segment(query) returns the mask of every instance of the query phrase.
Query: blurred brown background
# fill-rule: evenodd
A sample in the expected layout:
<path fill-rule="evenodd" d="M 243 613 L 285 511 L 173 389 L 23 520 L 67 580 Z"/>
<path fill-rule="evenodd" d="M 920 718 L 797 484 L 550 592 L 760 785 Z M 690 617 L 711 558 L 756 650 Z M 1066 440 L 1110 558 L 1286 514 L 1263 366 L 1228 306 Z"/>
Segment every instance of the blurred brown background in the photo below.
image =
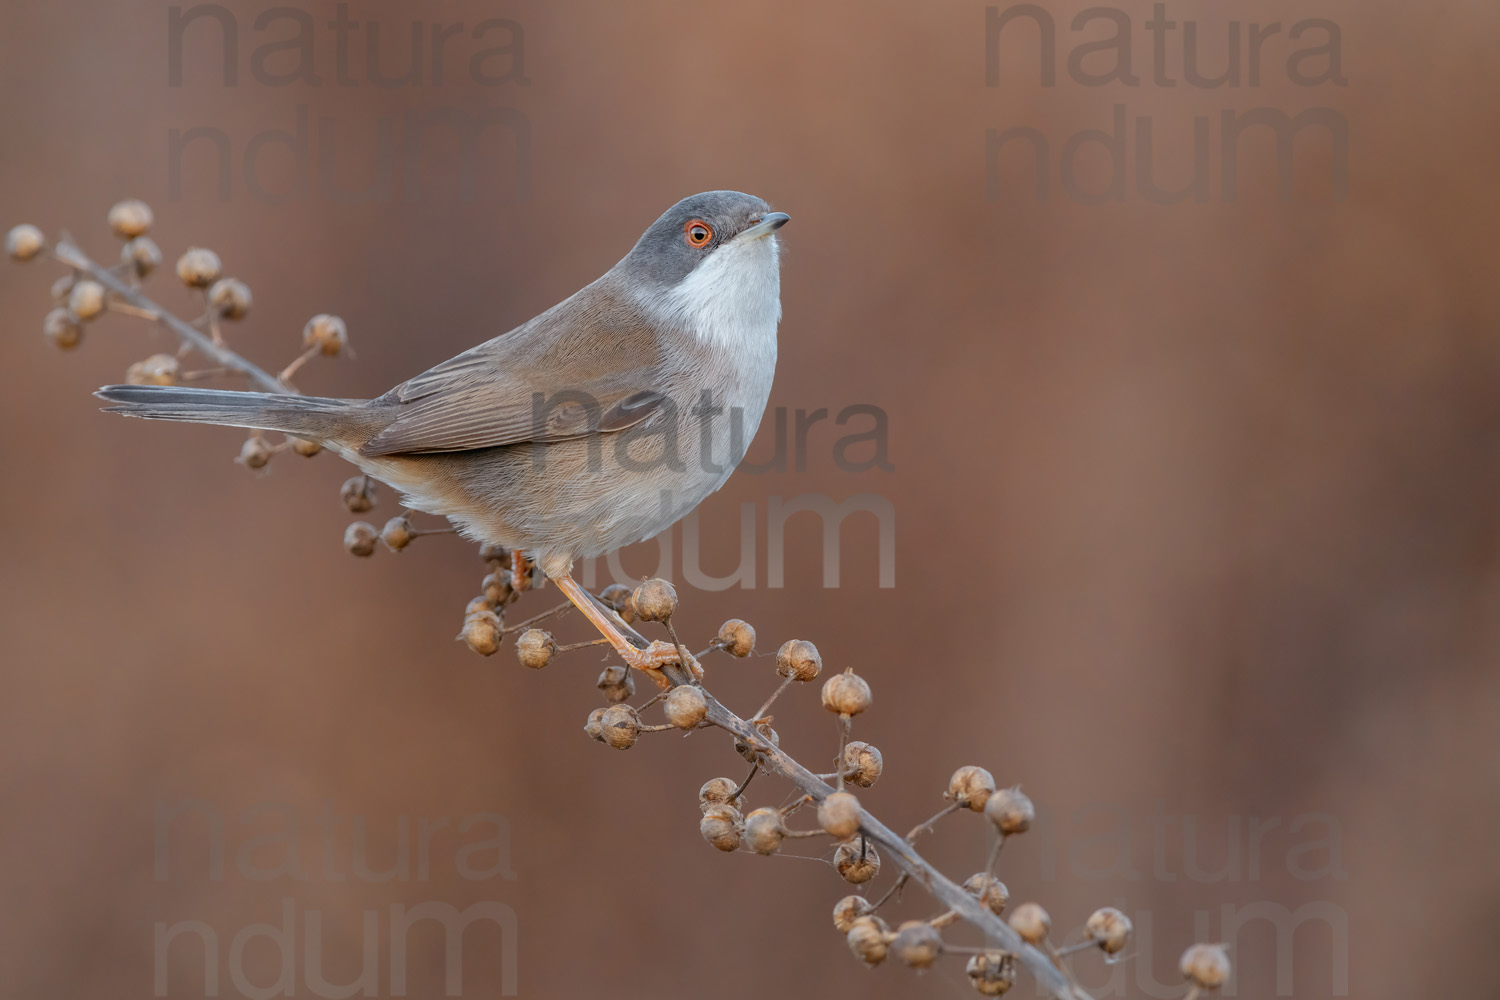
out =
<path fill-rule="evenodd" d="M 256 298 L 233 343 L 267 367 L 291 359 L 305 318 L 329 310 L 348 319 L 358 360 L 314 364 L 300 380 L 309 392 L 365 396 L 533 315 L 609 267 L 659 212 L 684 194 L 722 186 L 756 192 L 788 211 L 777 407 L 886 410 L 893 472 L 839 470 L 829 420 L 811 430 L 805 472 L 737 476 L 702 508 L 705 570 L 732 570 L 740 503 L 759 510 L 758 589 L 685 594 L 681 625 L 696 643 L 732 614 L 756 624 L 764 651 L 798 635 L 870 678 L 877 704 L 855 731 L 884 750 L 887 774 L 864 800 L 896 827 L 927 817 L 956 765 L 981 762 L 1040 801 L 1043 822 L 1002 856 L 1013 896 L 1044 901 L 1065 933 L 1103 903 L 1124 906 L 1141 932 L 1134 959 L 1112 971 L 1085 955 L 1079 973 L 1104 996 L 1178 996 L 1175 957 L 1193 939 L 1233 941 L 1239 996 L 1493 995 L 1500 984 L 1487 951 L 1500 923 L 1496 854 L 1500 302 L 1495 281 L 1497 63 L 1493 4 L 1169 3 L 1168 88 L 1153 83 L 1149 4 L 1127 3 L 1138 85 L 1084 86 L 1068 76 L 1067 53 L 1109 29 L 1068 30 L 1084 3 L 1046 5 L 1057 22 L 1057 85 L 1039 84 L 1035 28 L 1021 21 L 1002 36 L 999 87 L 985 87 L 985 5 L 866 3 L 353 3 L 348 77 L 337 82 L 333 4 L 311 4 L 318 83 L 258 81 L 254 50 L 295 33 L 290 20 L 254 28 L 271 4 L 233 3 L 239 79 L 225 87 L 217 27 L 206 17 L 186 30 L 181 85 L 169 86 L 169 11 L 163 3 L 9 4 L 0 16 L 5 135 L 0 219 L 71 231 L 99 260 L 114 257 L 104 212 L 125 195 L 149 200 L 169 262 L 189 244 L 214 247 Z M 88 392 L 157 348 L 138 322 L 100 320 L 76 355 L 60 355 L 39 333 L 54 266 L 0 271 L 4 568 L 0 576 L 1 989 L 6 996 L 126 997 L 203 995 L 202 944 L 187 934 L 158 962 L 152 927 L 199 920 L 217 934 L 219 996 L 273 984 L 281 959 L 264 938 L 231 955 L 235 935 L 295 907 L 295 990 L 310 996 L 304 928 L 322 920 L 321 973 L 337 984 L 359 975 L 362 911 L 377 915 L 379 995 L 390 995 L 389 904 L 501 902 L 515 911 L 519 996 L 970 996 L 959 959 L 925 975 L 859 968 L 828 923 L 843 884 L 823 862 L 716 855 L 696 834 L 698 784 L 744 765 L 712 734 L 656 737 L 616 754 L 582 735 L 599 658 L 576 652 L 538 675 L 450 641 L 483 570 L 469 547 L 442 537 L 359 562 L 341 552 L 340 462 L 281 456 L 263 476 L 234 465 L 235 431 L 129 423 L 99 414 Z M 844 525 L 841 588 L 823 590 L 815 519 L 791 522 L 785 589 L 765 589 L 767 497 L 879 493 L 896 509 L 897 587 L 877 588 L 873 518 Z M 1236 200 L 1221 198 L 1221 112 L 1332 107 L 1349 127 L 1348 201 L 1334 200 L 1328 135 L 1311 128 L 1297 140 L 1294 200 L 1279 202 L 1270 133 L 1243 140 Z M 1125 200 L 1084 207 L 1061 188 L 1056 160 L 1069 135 L 1109 127 L 1116 103 L 1130 116 Z M 415 180 L 400 153 L 406 113 L 501 107 L 525 116 L 530 158 L 502 128 L 479 139 L 473 198 L 461 197 L 460 143 L 438 130 L 424 140 Z M 273 204 L 247 187 L 243 157 L 257 134 L 295 128 L 307 107 L 306 197 Z M 1204 73 L 1223 71 L 1230 22 L 1283 25 L 1264 45 L 1260 85 L 1204 89 L 1180 80 L 1184 21 L 1195 21 Z M 1210 199 L 1162 206 L 1137 194 L 1135 119 L 1150 116 L 1160 185 L 1187 181 L 1193 115 L 1209 120 Z M 1051 194 L 1039 203 L 1023 152 L 1001 156 L 998 202 L 986 199 L 985 130 L 1028 125 L 1051 143 Z M 1338 25 L 1345 86 L 1290 81 L 1291 27 L 1309 17 Z M 464 878 L 455 825 L 481 812 L 507 817 L 513 878 Z M 784 745 L 814 764 L 832 755 L 835 730 L 811 691 L 796 690 L 775 710 Z M 225 878 L 213 880 L 205 811 L 175 821 L 165 879 L 154 873 L 156 811 L 190 797 L 209 801 L 225 820 Z M 487 17 L 522 25 L 525 80 L 484 86 L 467 62 L 508 35 L 471 36 Z M 485 924 L 464 938 L 463 996 L 498 996 L 506 963 Z M 319 185 L 319 163 L 354 190 L 377 178 L 380 119 L 391 122 L 394 198 L 344 205 Z M 958 877 L 982 863 L 982 820 L 950 818 L 927 846 Z M 746 712 L 774 685 L 767 659 L 711 663 L 718 692 Z M 171 192 L 169 134 L 215 127 L 232 143 L 231 192 L 220 201 L 211 141 L 189 145 Z M 374 86 L 365 61 L 371 23 L 388 77 L 408 66 L 412 17 L 427 21 L 421 85 Z M 408 995 L 441 995 L 441 935 L 412 931 Z M 295 159 L 273 140 L 257 160 L 262 191 L 295 191 Z M 287 843 L 258 842 L 292 820 L 307 879 L 251 877 L 287 859 Z M 354 860 L 389 869 L 406 823 L 412 875 L 380 883 L 348 873 Z M 1102 190 L 1109 165 L 1098 143 L 1078 151 L 1080 185 Z M 424 882 L 416 873 L 417 825 L 445 817 Z M 463 24 L 434 83 L 430 23 Z M 342 817 L 328 855 L 344 881 L 324 875 L 323 804 Z M 163 272 L 148 291 L 187 312 L 190 298 Z M 754 804 L 777 804 L 784 791 L 761 778 Z M 318 119 L 333 123 L 332 157 L 317 150 Z M 262 69 L 286 74 L 296 57 L 282 51 Z M 652 545 L 624 560 L 650 573 Z M 751 456 L 770 456 L 769 419 Z M 517 71 L 503 54 L 481 72 Z"/>

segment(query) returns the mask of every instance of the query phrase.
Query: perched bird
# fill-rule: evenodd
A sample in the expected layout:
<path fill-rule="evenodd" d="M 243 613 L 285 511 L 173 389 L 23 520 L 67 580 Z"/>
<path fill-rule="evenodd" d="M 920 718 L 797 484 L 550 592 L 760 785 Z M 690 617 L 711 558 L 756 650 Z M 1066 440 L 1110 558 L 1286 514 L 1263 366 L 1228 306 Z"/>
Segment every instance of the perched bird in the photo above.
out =
<path fill-rule="evenodd" d="M 604 275 L 544 313 L 369 400 L 143 385 L 113 385 L 98 390 L 110 413 L 277 431 L 320 444 L 403 493 L 407 506 L 449 518 L 467 537 L 528 553 L 630 665 L 650 670 L 679 659 L 674 644 L 644 642 L 570 577 L 572 562 L 654 536 L 684 516 L 727 480 L 759 425 L 773 380 L 780 315 L 778 231 L 789 218 L 750 194 L 714 190 L 681 200 L 650 225 L 632 249 Z"/>

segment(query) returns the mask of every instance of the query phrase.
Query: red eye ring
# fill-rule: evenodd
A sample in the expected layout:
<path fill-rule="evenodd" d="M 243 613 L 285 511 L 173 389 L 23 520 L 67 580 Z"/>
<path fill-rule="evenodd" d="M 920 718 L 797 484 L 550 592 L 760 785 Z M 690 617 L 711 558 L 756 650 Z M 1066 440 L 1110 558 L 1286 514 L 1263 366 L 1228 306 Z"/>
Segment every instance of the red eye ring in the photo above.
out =
<path fill-rule="evenodd" d="M 694 248 L 701 248 L 707 245 L 713 238 L 713 228 L 701 219 L 694 219 L 685 224 L 684 231 L 686 242 Z"/>

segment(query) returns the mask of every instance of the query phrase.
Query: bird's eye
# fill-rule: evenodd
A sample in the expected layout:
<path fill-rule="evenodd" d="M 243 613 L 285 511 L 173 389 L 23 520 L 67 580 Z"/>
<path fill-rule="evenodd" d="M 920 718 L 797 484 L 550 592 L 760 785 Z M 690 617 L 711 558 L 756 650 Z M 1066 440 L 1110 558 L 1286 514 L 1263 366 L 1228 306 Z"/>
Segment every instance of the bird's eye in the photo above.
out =
<path fill-rule="evenodd" d="M 705 247 L 713 237 L 713 230 L 708 224 L 701 220 L 692 220 L 685 225 L 685 239 L 690 246 L 697 248 Z"/>

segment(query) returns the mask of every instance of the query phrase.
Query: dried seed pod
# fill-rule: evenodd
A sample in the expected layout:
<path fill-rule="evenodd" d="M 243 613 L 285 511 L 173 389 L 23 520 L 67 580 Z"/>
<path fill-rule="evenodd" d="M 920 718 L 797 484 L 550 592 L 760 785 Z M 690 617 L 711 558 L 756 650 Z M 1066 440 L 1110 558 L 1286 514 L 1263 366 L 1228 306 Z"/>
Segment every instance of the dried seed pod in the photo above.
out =
<path fill-rule="evenodd" d="M 858 831 L 861 820 L 861 806 L 856 796 L 849 792 L 837 791 L 824 798 L 819 804 L 817 813 L 819 824 L 825 832 L 840 840 L 845 840 L 851 837 Z"/>
<path fill-rule="evenodd" d="M 251 436 L 243 443 L 241 451 L 236 461 L 251 469 L 257 470 L 266 467 L 274 453 L 272 447 L 263 439 L 258 436 Z"/>
<path fill-rule="evenodd" d="M 610 706 L 606 709 L 600 720 L 604 741 L 610 746 L 617 749 L 628 749 L 634 745 L 640 734 L 641 728 L 641 721 L 637 712 L 631 705 L 621 703 Z"/>
<path fill-rule="evenodd" d="M 744 836 L 752 850 L 759 854 L 768 856 L 777 853 L 784 838 L 780 813 L 775 808 L 763 807 L 754 810 L 746 817 L 744 825 Z"/>
<path fill-rule="evenodd" d="M 23 262 L 31 260 L 41 252 L 45 245 L 45 239 L 40 229 L 33 225 L 21 224 L 9 230 L 6 240 L 6 252 L 15 260 Z"/>
<path fill-rule="evenodd" d="M 517 657 L 522 665 L 532 669 L 540 669 L 546 667 L 556 650 L 556 645 L 551 634 L 544 630 L 532 628 L 522 633 L 517 643 Z M 634 742 L 633 735 L 630 742 Z"/>
<path fill-rule="evenodd" d="M 718 777 L 709 780 L 702 785 L 699 792 L 700 810 L 705 811 L 713 806 L 729 804 L 729 798 L 739 787 L 739 783 L 727 777 Z"/>
<path fill-rule="evenodd" d="M 510 550 L 504 546 L 489 542 L 479 545 L 479 556 L 482 561 L 488 563 L 508 563 L 510 559 Z"/>
<path fill-rule="evenodd" d="M 613 584 L 603 589 L 599 596 L 602 601 L 619 615 L 621 619 L 628 624 L 634 622 L 637 616 L 635 608 L 633 593 L 631 589 L 621 584 Z"/>
<path fill-rule="evenodd" d="M 783 677 L 792 677 L 799 681 L 809 682 L 817 677 L 821 670 L 821 657 L 815 645 L 809 641 L 794 639 L 789 640 L 780 647 L 777 654 L 777 673 Z"/>
<path fill-rule="evenodd" d="M 411 522 L 406 516 L 398 516 L 389 519 L 381 531 L 381 539 L 391 551 L 400 551 L 409 545 L 413 537 Z"/>
<path fill-rule="evenodd" d="M 835 866 L 841 877 L 852 884 L 862 884 L 869 881 L 878 875 L 880 868 L 880 860 L 874 845 L 863 838 L 858 838 L 839 844 L 835 854 Z"/>
<path fill-rule="evenodd" d="M 847 944 L 854 955 L 871 967 L 879 965 L 887 956 L 890 936 L 887 926 L 881 918 L 872 914 L 856 918 L 848 930 L 846 937 Z"/>
<path fill-rule="evenodd" d="M 862 787 L 869 787 L 877 781 L 883 772 L 883 758 L 877 747 L 861 741 L 851 741 L 845 745 L 843 756 L 844 776 L 846 782 Z"/>
<path fill-rule="evenodd" d="M 246 284 L 234 278 L 226 278 L 215 281 L 208 291 L 208 300 L 210 308 L 226 319 L 235 320 L 241 319 L 247 314 L 252 302 L 251 292 Z"/>
<path fill-rule="evenodd" d="M 1097 943 L 1104 952 L 1111 955 L 1119 953 L 1128 943 L 1132 930 L 1132 922 L 1123 912 L 1113 907 L 1104 907 L 1095 911 L 1089 918 L 1086 924 L 1086 930 L 1090 938 Z"/>
<path fill-rule="evenodd" d="M 466 607 L 465 615 L 480 611 L 495 611 L 495 605 L 486 597 L 482 595 L 471 600 Z"/>
<path fill-rule="evenodd" d="M 139 236 L 125 243 L 122 247 L 120 257 L 121 264 L 131 269 L 138 278 L 144 278 L 154 271 L 163 261 L 162 252 L 154 241 L 145 236 Z"/>
<path fill-rule="evenodd" d="M 1049 913 L 1038 904 L 1030 902 L 1019 905 L 1008 918 L 1009 925 L 1023 940 L 1032 945 L 1038 945 L 1045 940 L 1050 932 L 1051 923 Z"/>
<path fill-rule="evenodd" d="M 152 385 L 171 386 L 179 383 L 181 372 L 181 366 L 177 357 L 169 354 L 156 354 L 129 366 L 126 375 L 127 383 L 135 385 Z"/>
<path fill-rule="evenodd" d="M 349 525 L 345 532 L 344 541 L 345 548 L 350 554 L 361 557 L 367 557 L 373 554 L 378 534 L 373 525 L 362 521 L 357 521 Z"/>
<path fill-rule="evenodd" d="M 69 308 L 79 319 L 88 320 L 95 318 L 105 310 L 105 288 L 100 284 L 91 280 L 81 280 L 74 284 L 69 295 Z"/>
<path fill-rule="evenodd" d="M 737 737 L 734 746 L 736 751 L 748 762 L 753 764 L 760 763 L 762 750 L 751 746 Z M 763 722 L 756 725 L 756 729 L 763 739 L 774 746 L 779 746 L 779 734 L 767 723 Z"/>
<path fill-rule="evenodd" d="M 220 277 L 222 265 L 217 254 L 210 250 L 202 248 L 190 248 L 177 260 L 176 271 L 180 279 L 189 287 L 206 288 L 213 284 Z"/>
<path fill-rule="evenodd" d="M 317 347 L 323 356 L 337 356 L 347 345 L 347 327 L 340 317 L 329 314 L 318 314 L 311 318 L 305 325 L 303 333 L 304 348 Z"/>
<path fill-rule="evenodd" d="M 610 703 L 622 702 L 634 695 L 635 687 L 629 669 L 623 666 L 611 665 L 603 669 L 596 682 L 596 686 Z"/>
<path fill-rule="evenodd" d="M 493 601 L 498 606 L 507 603 L 514 593 L 510 570 L 502 569 L 492 572 L 485 576 L 482 582 L 482 589 L 486 597 Z"/>
<path fill-rule="evenodd" d="M 292 443 L 292 450 L 303 457 L 313 457 L 323 451 L 323 447 L 320 443 L 302 438 L 295 437 L 291 439 Z"/>
<path fill-rule="evenodd" d="M 942 951 L 942 940 L 938 931 L 925 921 L 912 920 L 904 922 L 899 926 L 891 948 L 897 959 L 912 968 L 925 969 L 930 967 Z"/>
<path fill-rule="evenodd" d="M 368 511 L 374 506 L 378 499 L 374 481 L 363 475 L 357 475 L 345 481 L 342 485 L 340 491 L 342 501 L 350 512 L 361 513 Z"/>
<path fill-rule="evenodd" d="M 703 721 L 706 716 L 707 708 L 706 700 L 701 690 L 695 686 L 683 685 L 675 688 L 667 695 L 664 706 L 666 718 L 672 725 L 685 730 L 693 729 Z"/>
<path fill-rule="evenodd" d="M 875 906 L 866 897 L 859 895 L 849 895 L 840 899 L 835 905 L 833 912 L 833 922 L 837 930 L 847 934 L 857 919 L 872 914 Z"/>
<path fill-rule="evenodd" d="M 1008 889 L 1003 882 L 988 873 L 980 872 L 971 876 L 965 881 L 963 888 L 975 897 L 996 915 L 1001 914 L 1009 900 Z"/>
<path fill-rule="evenodd" d="M 127 199 L 116 203 L 108 212 L 108 222 L 115 235 L 126 240 L 141 236 L 149 230 L 154 221 L 152 211 L 146 203 L 137 199 Z"/>
<path fill-rule="evenodd" d="M 492 611 L 483 609 L 467 613 L 461 636 L 469 649 L 483 656 L 493 655 L 501 646 L 503 636 L 499 619 Z"/>
<path fill-rule="evenodd" d="M 1035 818 L 1035 811 L 1033 803 L 1018 786 L 994 792 L 984 806 L 985 815 L 1002 835 L 1010 835 L 1027 831 Z"/>
<path fill-rule="evenodd" d="M 61 305 L 66 304 L 72 288 L 78 279 L 76 272 L 69 271 L 56 279 L 49 290 L 53 301 Z"/>
<path fill-rule="evenodd" d="M 643 622 L 668 621 L 675 612 L 678 602 L 676 591 L 671 582 L 658 578 L 653 578 L 645 581 L 634 590 L 633 600 L 637 615 Z"/>
<path fill-rule="evenodd" d="M 72 350 L 80 344 L 83 337 L 83 327 L 78 317 L 66 308 L 55 308 L 46 315 L 44 322 L 44 335 L 58 348 L 64 350 Z"/>
<path fill-rule="evenodd" d="M 602 721 L 606 708 L 596 708 L 589 714 L 585 727 L 586 734 L 592 739 L 599 742 L 605 742 L 602 728 Z"/>
<path fill-rule="evenodd" d="M 1199 943 L 1191 946 L 1182 955 L 1179 967 L 1184 978 L 1192 982 L 1196 987 L 1207 990 L 1217 989 L 1225 983 L 1230 975 L 1231 969 L 1226 947 L 1221 944 Z"/>
<path fill-rule="evenodd" d="M 723 650 L 736 657 L 747 657 L 754 649 L 757 634 L 752 626 L 740 619 L 729 619 L 721 625 L 716 637 L 717 642 Z"/>
<path fill-rule="evenodd" d="M 996 787 L 992 774 L 984 768 L 972 764 L 957 769 L 951 777 L 949 787 L 944 797 L 948 800 L 962 802 L 965 807 L 976 812 L 984 811 L 986 804 Z"/>
<path fill-rule="evenodd" d="M 704 811 L 700 824 L 700 832 L 706 841 L 721 851 L 730 852 L 738 849 L 743 833 L 743 822 L 738 810 L 726 804 L 720 804 L 711 807 Z"/>
<path fill-rule="evenodd" d="M 840 715 L 851 716 L 861 713 L 871 706 L 872 696 L 869 685 L 850 668 L 840 674 L 836 674 L 827 680 L 822 689 L 822 702 L 827 709 Z"/>
<path fill-rule="evenodd" d="M 1014 956 L 998 950 L 991 950 L 974 955 L 969 959 L 965 970 L 975 990 L 982 995 L 997 996 L 1004 994 L 1013 986 L 1016 978 Z"/>

